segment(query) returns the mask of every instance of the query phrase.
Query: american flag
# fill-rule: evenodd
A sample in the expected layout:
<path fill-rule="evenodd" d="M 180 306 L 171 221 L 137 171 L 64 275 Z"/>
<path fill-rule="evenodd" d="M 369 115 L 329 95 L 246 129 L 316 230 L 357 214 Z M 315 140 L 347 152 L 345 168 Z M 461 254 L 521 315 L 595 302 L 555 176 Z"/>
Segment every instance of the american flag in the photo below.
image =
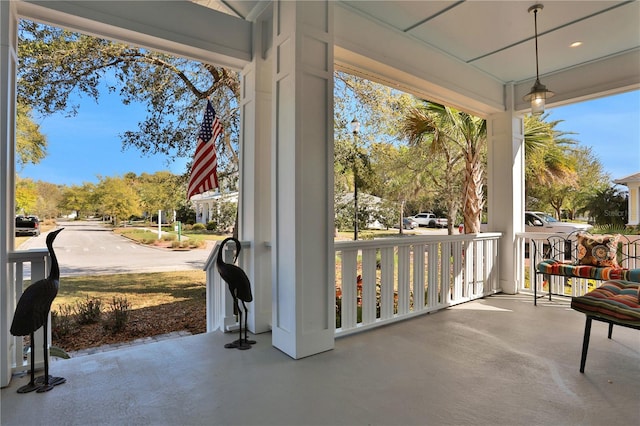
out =
<path fill-rule="evenodd" d="M 190 199 L 194 195 L 208 191 L 218 187 L 217 168 L 217 160 L 215 148 L 215 140 L 222 131 L 222 127 L 209 100 L 208 99 L 206 109 L 198 137 L 197 145 L 188 186 L 187 199 Z"/>

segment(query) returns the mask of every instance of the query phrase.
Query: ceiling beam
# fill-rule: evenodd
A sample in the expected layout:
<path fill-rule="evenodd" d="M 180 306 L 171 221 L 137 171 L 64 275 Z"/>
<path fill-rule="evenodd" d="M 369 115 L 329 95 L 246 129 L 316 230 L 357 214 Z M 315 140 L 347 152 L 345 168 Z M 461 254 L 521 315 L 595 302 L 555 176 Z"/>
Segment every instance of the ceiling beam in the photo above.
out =
<path fill-rule="evenodd" d="M 138 1 L 122 2 L 100 1 L 42 1 L 26 0 L 18 2 L 18 13 L 22 16 L 49 24 L 88 34 L 111 39 L 212 64 L 239 70 L 251 60 L 252 52 L 252 23 L 187 1 Z"/>

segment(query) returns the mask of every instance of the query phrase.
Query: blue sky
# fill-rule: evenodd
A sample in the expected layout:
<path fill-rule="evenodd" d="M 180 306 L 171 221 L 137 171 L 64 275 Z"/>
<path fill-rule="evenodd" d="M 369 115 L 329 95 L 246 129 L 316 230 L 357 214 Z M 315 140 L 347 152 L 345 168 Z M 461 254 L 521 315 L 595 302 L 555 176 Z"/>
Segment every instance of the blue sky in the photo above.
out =
<path fill-rule="evenodd" d="M 121 176 L 129 172 L 139 174 L 167 170 L 177 174 L 183 173 L 188 159 L 182 157 L 169 165 L 165 155 L 144 156 L 134 148 L 123 150 L 119 135 L 127 130 L 136 130 L 138 122 L 146 117 L 145 107 L 140 105 L 122 105 L 118 94 L 110 94 L 103 91 L 100 96 L 99 104 L 88 98 L 76 100 L 80 105 L 78 114 L 74 117 L 66 117 L 60 113 L 37 121 L 41 131 L 47 136 L 48 145 L 46 158 L 36 165 L 28 165 L 18 172 L 20 176 L 57 184 L 80 185 L 86 182 L 99 183 L 99 176 Z"/>
<path fill-rule="evenodd" d="M 59 115 L 48 117 L 40 121 L 41 130 L 48 138 L 48 156 L 37 165 L 29 165 L 17 172 L 23 177 L 59 184 L 78 185 L 87 182 L 98 183 L 98 176 L 121 176 L 128 172 L 139 174 L 167 170 L 177 174 L 183 173 L 188 159 L 182 158 L 168 164 L 166 156 L 161 155 L 147 157 L 132 149 L 123 150 L 118 134 L 130 129 L 136 129 L 138 121 L 146 116 L 145 108 L 139 105 L 123 106 L 117 94 L 102 93 L 99 105 L 89 99 L 82 100 L 78 116 L 69 118 Z M 549 114 L 548 120 L 563 120 L 556 129 L 577 134 L 570 136 L 584 146 L 589 146 L 612 179 L 618 179 L 640 171 L 640 90 L 547 110 Z M 193 129 L 194 139 L 198 129 Z"/>
<path fill-rule="evenodd" d="M 556 127 L 556 129 L 577 134 L 567 136 L 578 141 L 581 146 L 589 146 L 613 181 L 640 171 L 640 90 L 625 93 L 547 110 L 550 114 L 547 121 L 556 120 L 565 120 Z"/>

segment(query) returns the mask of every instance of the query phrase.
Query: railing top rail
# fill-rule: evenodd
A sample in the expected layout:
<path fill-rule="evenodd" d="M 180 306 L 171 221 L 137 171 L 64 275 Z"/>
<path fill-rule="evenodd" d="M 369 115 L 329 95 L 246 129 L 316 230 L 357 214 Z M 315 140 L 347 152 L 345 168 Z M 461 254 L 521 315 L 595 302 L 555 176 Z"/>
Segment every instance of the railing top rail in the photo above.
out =
<path fill-rule="evenodd" d="M 567 233 L 549 232 L 522 232 L 516 233 L 516 237 L 524 238 L 528 238 L 536 240 L 545 240 L 552 237 L 567 237 L 571 234 Z"/>
<path fill-rule="evenodd" d="M 45 258 L 49 255 L 48 249 L 44 248 L 37 248 L 33 249 L 12 251 L 8 253 L 8 258 L 9 262 L 23 262 L 37 260 Z"/>
<path fill-rule="evenodd" d="M 579 245 L 580 237 L 584 237 L 588 239 L 603 235 L 582 231 L 576 231 L 569 233 L 528 233 L 525 237 L 537 243 L 533 245 L 534 253 L 534 259 L 540 256 L 544 259 L 552 259 L 558 261 L 565 261 L 565 259 L 580 259 L 579 253 L 580 249 Z M 634 264 L 640 260 L 640 255 L 637 250 L 640 246 L 640 240 L 634 236 L 624 235 L 618 235 L 617 237 L 615 249 L 617 261 L 620 265 L 630 262 Z M 605 235 L 616 235 L 616 232 L 604 234 Z M 517 237 L 522 237 L 519 233 Z M 585 243 L 588 245 L 594 243 Z M 538 246 L 542 243 L 542 247 Z"/>
<path fill-rule="evenodd" d="M 335 241 L 334 246 L 336 250 L 360 248 L 370 248 L 391 247 L 427 243 L 432 243 L 445 241 L 471 241 L 495 239 L 501 237 L 503 233 L 497 232 L 491 232 L 489 233 L 470 234 L 448 235 L 432 235 L 410 236 L 390 238 L 385 238 L 370 240 L 346 241 Z"/>
<path fill-rule="evenodd" d="M 215 263 L 218 249 L 220 244 L 222 240 L 215 242 L 215 246 L 211 251 L 203 266 L 203 270 L 207 270 L 212 267 Z M 240 241 L 241 247 L 242 249 L 246 249 L 251 247 L 251 241 Z"/>

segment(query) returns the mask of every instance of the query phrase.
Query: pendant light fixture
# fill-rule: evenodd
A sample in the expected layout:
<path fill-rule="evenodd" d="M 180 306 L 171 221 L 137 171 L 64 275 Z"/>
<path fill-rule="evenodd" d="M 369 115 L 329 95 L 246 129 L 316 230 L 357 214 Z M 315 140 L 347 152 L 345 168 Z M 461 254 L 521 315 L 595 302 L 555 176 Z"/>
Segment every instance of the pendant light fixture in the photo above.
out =
<path fill-rule="evenodd" d="M 545 85 L 541 84 L 539 78 L 538 53 L 538 44 L 537 21 L 537 13 L 543 9 L 543 4 L 535 4 L 528 9 L 529 13 L 533 12 L 534 16 L 535 42 L 536 66 L 536 80 L 531 90 L 523 99 L 531 102 L 531 113 L 534 115 L 539 115 L 544 112 L 546 99 L 550 98 L 555 95 L 553 92 L 547 89 Z"/>

